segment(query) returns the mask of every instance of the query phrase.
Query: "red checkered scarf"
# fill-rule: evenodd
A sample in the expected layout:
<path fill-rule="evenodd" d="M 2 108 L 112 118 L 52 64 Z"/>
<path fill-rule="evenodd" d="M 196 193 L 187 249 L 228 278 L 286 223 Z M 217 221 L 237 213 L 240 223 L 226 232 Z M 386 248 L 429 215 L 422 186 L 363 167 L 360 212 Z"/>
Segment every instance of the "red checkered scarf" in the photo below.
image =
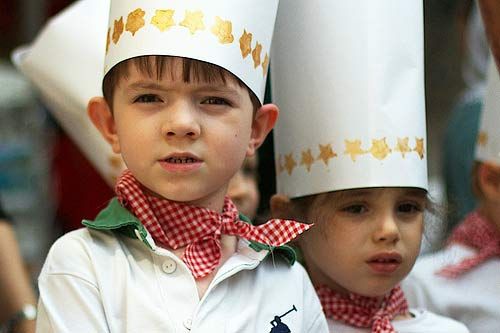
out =
<path fill-rule="evenodd" d="M 398 286 L 394 288 L 386 295 L 381 304 L 378 298 L 357 295 L 352 293 L 348 295 L 342 295 L 335 292 L 326 286 L 322 285 L 315 288 L 320 300 L 326 317 L 342 322 L 355 327 L 366 328 L 371 328 L 372 333 L 396 333 L 390 321 L 397 315 L 408 313 L 408 305 L 402 289 Z"/>
<path fill-rule="evenodd" d="M 115 188 L 119 201 L 137 217 L 152 236 L 154 240 L 175 250 L 187 246 L 182 259 L 192 273 L 195 278 L 201 278 L 211 273 L 219 264 L 221 256 L 221 247 L 220 238 L 221 234 L 233 235 L 253 241 L 273 246 L 280 246 L 287 243 L 312 226 L 288 220 L 273 219 L 262 225 L 254 226 L 238 219 L 239 215 L 236 207 L 230 199 L 226 196 L 222 214 L 205 208 L 196 207 L 143 194 L 139 181 L 126 169 L 118 180 Z"/>
<path fill-rule="evenodd" d="M 464 259 L 460 262 L 456 264 L 449 265 L 439 270 L 436 274 L 452 279 L 460 276 L 489 259 L 500 255 L 500 233 L 494 225 L 488 221 L 476 211 L 475 211 L 466 216 L 465 220 L 456 228 L 448 240 L 448 244 L 459 243 L 479 250 L 475 255 Z"/>

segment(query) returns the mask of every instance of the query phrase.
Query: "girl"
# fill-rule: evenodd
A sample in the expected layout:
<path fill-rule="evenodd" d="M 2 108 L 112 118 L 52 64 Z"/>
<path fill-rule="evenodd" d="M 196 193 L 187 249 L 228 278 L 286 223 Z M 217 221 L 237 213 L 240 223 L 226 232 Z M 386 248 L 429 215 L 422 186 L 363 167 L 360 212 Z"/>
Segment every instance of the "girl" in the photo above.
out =
<path fill-rule="evenodd" d="M 448 246 L 442 250 L 419 259 L 414 269 L 403 285 L 410 304 L 427 307 L 433 311 L 464 322 L 472 332 L 497 332 L 500 327 L 500 178 L 500 134 L 498 130 L 500 115 L 500 100 L 498 94 L 500 87 L 500 79 L 495 64 L 491 61 L 487 93 L 478 143 L 476 149 L 476 164 L 473 171 L 472 187 L 477 197 L 478 207 L 466 217 L 454 231 L 448 241 Z"/>
<path fill-rule="evenodd" d="M 278 193 L 271 201 L 273 215 L 308 221 L 317 225 L 299 240 L 309 274 L 320 298 L 332 332 L 468 332 L 462 324 L 426 311 L 409 309 L 404 294 L 398 284 L 410 271 L 419 252 L 427 193 L 423 72 L 423 13 L 421 1 L 339 1 L 324 0 L 311 3 L 281 2 L 278 16 L 273 65 L 273 95 L 283 111 L 275 135 Z M 300 81 L 295 77 L 300 67 Z"/>

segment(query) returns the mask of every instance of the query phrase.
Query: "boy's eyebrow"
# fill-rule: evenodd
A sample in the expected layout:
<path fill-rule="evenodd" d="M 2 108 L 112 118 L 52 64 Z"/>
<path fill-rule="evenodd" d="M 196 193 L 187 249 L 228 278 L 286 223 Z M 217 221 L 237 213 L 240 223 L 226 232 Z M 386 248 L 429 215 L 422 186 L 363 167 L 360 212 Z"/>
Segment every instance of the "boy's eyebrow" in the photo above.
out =
<path fill-rule="evenodd" d="M 147 89 L 162 90 L 166 90 L 165 87 L 158 83 L 150 81 L 137 81 L 139 82 L 135 82 L 129 85 L 127 85 L 127 89 L 137 90 L 138 89 Z"/>
<path fill-rule="evenodd" d="M 237 90 L 227 86 L 227 85 L 222 84 L 218 85 L 210 84 L 204 84 L 196 87 L 195 90 L 198 91 L 216 92 L 217 93 L 229 94 L 237 96 L 239 96 L 239 94 Z"/>
<path fill-rule="evenodd" d="M 203 84 L 195 87 L 194 90 L 199 92 L 204 91 L 217 93 L 221 93 L 227 95 L 231 95 L 236 98 L 240 96 L 237 90 L 229 87 L 223 84 L 218 85 L 210 84 Z M 127 85 L 126 89 L 135 90 L 142 89 L 165 90 L 169 90 L 165 86 L 159 83 L 152 81 L 139 81 Z"/>

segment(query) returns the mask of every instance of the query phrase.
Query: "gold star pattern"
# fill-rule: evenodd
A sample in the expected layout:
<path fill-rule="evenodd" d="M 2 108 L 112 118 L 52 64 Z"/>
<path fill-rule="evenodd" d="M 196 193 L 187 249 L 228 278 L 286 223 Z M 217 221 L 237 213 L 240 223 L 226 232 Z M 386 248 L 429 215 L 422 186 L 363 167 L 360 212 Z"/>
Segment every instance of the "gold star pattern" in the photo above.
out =
<path fill-rule="evenodd" d="M 124 27 L 123 21 L 123 17 L 119 17 L 121 18 L 118 20 L 114 20 L 114 29 L 112 37 L 114 44 L 117 44 L 123 31 Z"/>
<path fill-rule="evenodd" d="M 422 159 L 423 159 L 425 151 L 424 144 L 424 139 L 422 138 L 416 138 L 416 145 L 413 151 L 417 152 L 421 160 Z"/>
<path fill-rule="evenodd" d="M 315 162 L 314 157 L 313 157 L 310 149 L 309 149 L 305 151 L 302 151 L 302 154 L 301 165 L 305 165 L 307 169 L 308 172 L 310 172 L 311 165 Z"/>
<path fill-rule="evenodd" d="M 230 21 L 225 21 L 221 19 L 221 18 L 217 16 L 215 25 L 212 27 L 211 31 L 218 39 L 221 44 L 229 44 L 233 42 L 234 41 L 234 37 L 232 33 L 232 22 Z"/>
<path fill-rule="evenodd" d="M 386 158 L 388 154 L 392 152 L 392 151 L 389 147 L 386 142 L 386 138 L 385 137 L 381 139 L 373 139 L 372 142 L 372 146 L 370 150 L 371 154 L 376 158 L 380 160 L 382 160 Z"/>
<path fill-rule="evenodd" d="M 361 148 L 361 144 L 362 144 L 360 140 L 348 141 L 350 140 L 344 140 L 345 145 L 345 149 L 344 154 L 349 154 L 351 158 L 355 163 L 357 155 L 361 155 L 367 153 Z"/>
<path fill-rule="evenodd" d="M 333 150 L 331 146 L 331 144 L 323 145 L 319 144 L 319 147 L 320 153 L 318 157 L 318 159 L 322 159 L 326 166 L 327 165 L 328 165 L 330 159 L 336 157 L 337 155 Z"/>
<path fill-rule="evenodd" d="M 264 76 L 266 76 L 268 68 L 269 62 L 269 57 L 267 53 L 266 54 L 264 60 L 262 63 L 263 75 Z"/>
<path fill-rule="evenodd" d="M 144 17 L 146 12 L 139 8 L 138 8 L 132 12 L 128 15 L 127 22 L 125 27 L 127 32 L 128 31 L 134 36 L 137 31 L 144 27 L 145 23 Z"/>
<path fill-rule="evenodd" d="M 201 11 L 190 11 L 186 10 L 185 16 L 184 20 L 180 23 L 180 26 L 186 27 L 190 32 L 191 34 L 195 34 L 197 30 L 204 30 L 205 26 L 203 21 L 204 15 Z"/>
<path fill-rule="evenodd" d="M 108 53 L 109 47 L 111 40 L 111 28 L 108 28 L 107 34 L 106 45 L 106 53 Z"/>
<path fill-rule="evenodd" d="M 163 32 L 169 29 L 173 26 L 175 25 L 175 23 L 173 17 L 175 13 L 175 10 L 156 10 L 155 14 L 156 15 L 152 17 L 151 22 L 152 25 L 156 26 L 159 30 Z"/>
<path fill-rule="evenodd" d="M 293 153 L 291 153 L 286 155 L 285 156 L 285 162 L 284 167 L 287 171 L 290 176 L 294 169 L 297 165 L 293 157 Z"/>
<path fill-rule="evenodd" d="M 242 56 L 244 59 L 250 54 L 252 50 L 251 46 L 252 38 L 252 33 L 248 33 L 245 29 L 242 35 L 239 40 L 240 44 L 240 48 Z"/>
<path fill-rule="evenodd" d="M 409 138 L 407 137 L 403 138 L 397 138 L 397 144 L 394 150 L 401 153 L 403 158 L 405 158 L 405 154 L 411 152 L 411 148 L 409 146 L 408 141 L 409 143 Z"/>
<path fill-rule="evenodd" d="M 279 158 L 278 156 L 278 166 L 277 164 L 278 169 L 278 173 L 283 173 L 281 172 L 285 171 L 285 166 L 283 164 L 283 155 L 280 154 Z"/>
<path fill-rule="evenodd" d="M 280 154 L 276 163 L 276 168 L 277 174 L 283 173 L 284 169 L 282 158 L 283 156 Z"/>
<path fill-rule="evenodd" d="M 488 134 L 486 132 L 482 131 L 481 131 L 478 136 L 477 140 L 478 144 L 479 145 L 483 147 L 486 146 L 486 145 L 488 141 Z"/>
<path fill-rule="evenodd" d="M 257 68 L 261 63 L 261 59 L 262 45 L 257 42 L 255 47 L 253 51 L 252 52 L 252 56 L 254 63 L 254 68 Z"/>

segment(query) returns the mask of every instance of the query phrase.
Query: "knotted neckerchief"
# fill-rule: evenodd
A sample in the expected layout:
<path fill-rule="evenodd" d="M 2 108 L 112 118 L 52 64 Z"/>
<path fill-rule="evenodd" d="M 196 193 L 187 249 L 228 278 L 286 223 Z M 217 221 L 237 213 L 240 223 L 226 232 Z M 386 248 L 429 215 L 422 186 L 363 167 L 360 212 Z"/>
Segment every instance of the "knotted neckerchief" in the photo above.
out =
<path fill-rule="evenodd" d="M 132 212 L 141 222 L 156 242 L 174 249 L 186 247 L 182 260 L 190 270 L 195 278 L 201 278 L 211 273 L 219 264 L 221 256 L 221 234 L 234 235 L 242 238 L 276 247 L 287 243 L 312 226 L 290 220 L 273 219 L 262 225 L 254 226 L 238 219 L 239 215 L 236 207 L 230 199 L 226 196 L 222 213 L 218 213 L 209 209 L 197 207 L 147 195 L 143 191 L 140 184 L 130 172 L 129 170 L 125 170 L 118 180 L 115 189 L 116 193 L 121 204 Z"/>
<path fill-rule="evenodd" d="M 337 293 L 326 286 L 322 285 L 315 288 L 320 300 L 326 317 L 342 322 L 355 327 L 364 328 L 371 328 L 372 333 L 396 333 L 390 321 L 398 315 L 408 313 L 408 305 L 402 289 L 398 286 L 394 288 L 386 295 L 381 304 L 379 299 L 355 294 L 343 295 Z"/>
<path fill-rule="evenodd" d="M 456 264 L 449 265 L 439 270 L 436 274 L 452 279 L 458 277 L 491 258 L 500 256 L 500 233 L 494 225 L 488 221 L 476 211 L 474 211 L 466 216 L 465 220 L 455 229 L 448 240 L 448 244 L 459 243 L 477 249 L 477 253 L 467 258 Z"/>

